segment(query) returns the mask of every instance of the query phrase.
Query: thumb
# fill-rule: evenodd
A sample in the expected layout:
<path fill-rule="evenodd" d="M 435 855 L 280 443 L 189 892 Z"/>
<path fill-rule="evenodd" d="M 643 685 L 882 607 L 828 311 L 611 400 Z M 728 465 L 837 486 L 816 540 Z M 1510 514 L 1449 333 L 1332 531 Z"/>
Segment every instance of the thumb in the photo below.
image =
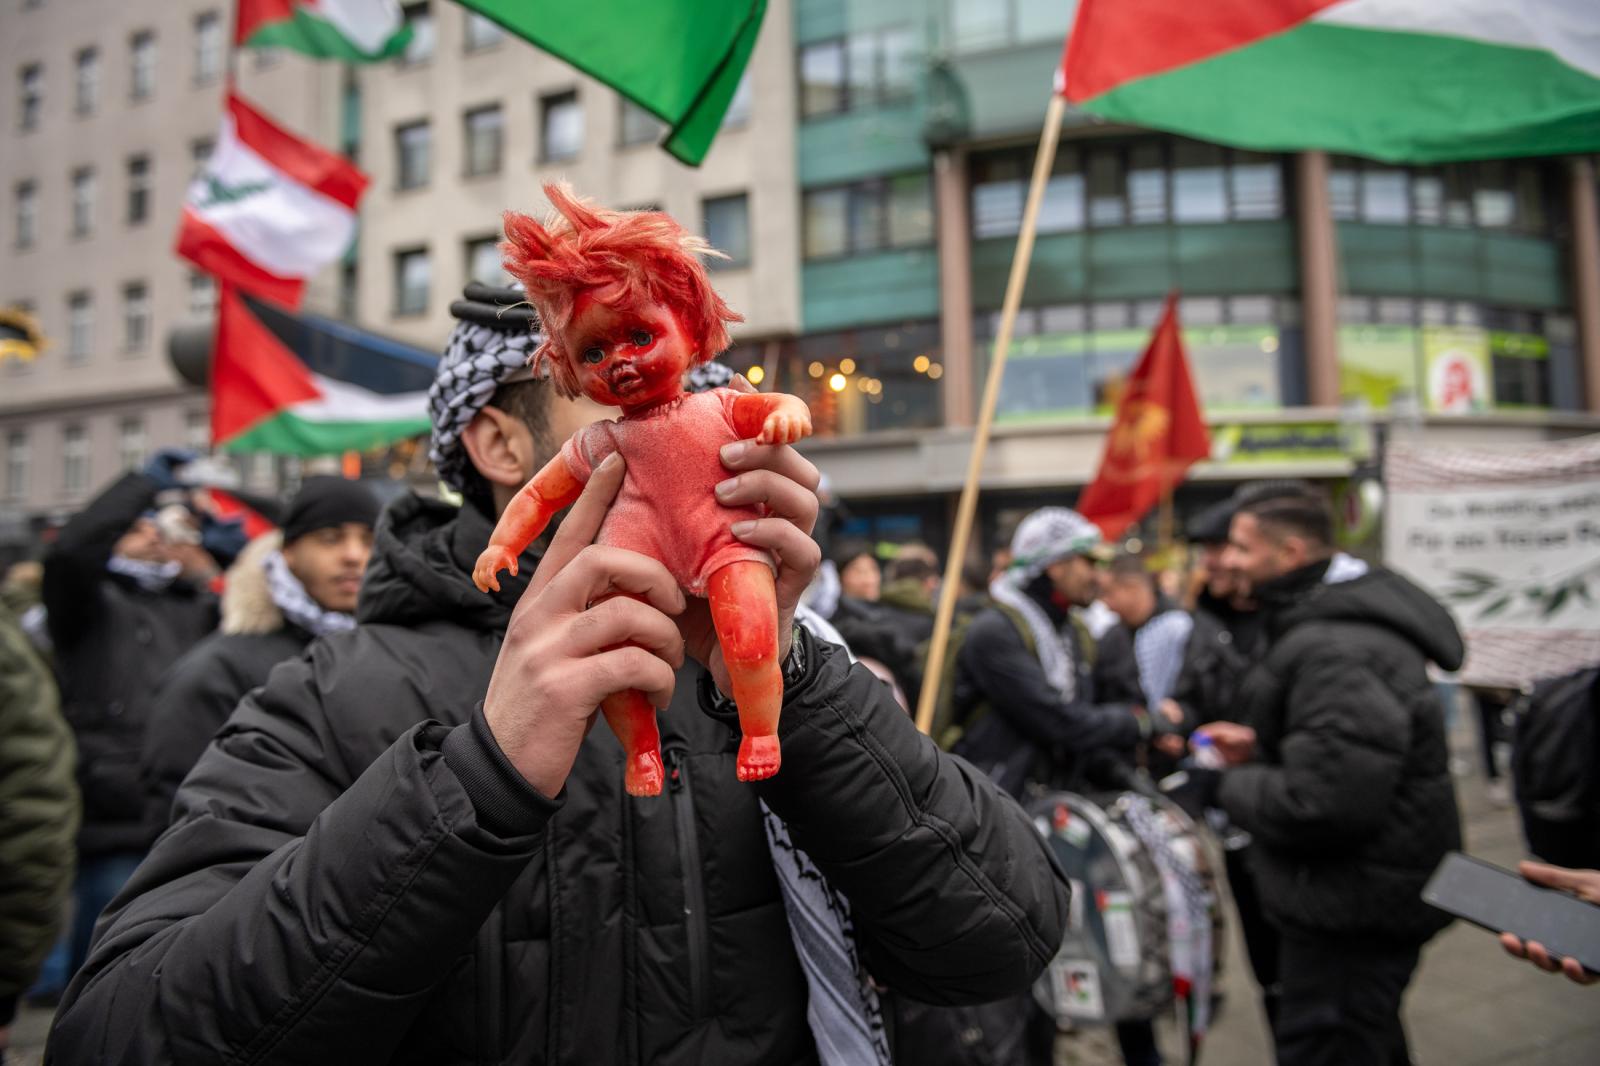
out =
<path fill-rule="evenodd" d="M 1584 871 L 1574 870 L 1543 863 L 1523 861 L 1519 865 L 1519 872 L 1529 882 L 1547 887 L 1583 894 L 1585 889 L 1589 890 L 1586 898 L 1593 895 L 1595 878 Z"/>

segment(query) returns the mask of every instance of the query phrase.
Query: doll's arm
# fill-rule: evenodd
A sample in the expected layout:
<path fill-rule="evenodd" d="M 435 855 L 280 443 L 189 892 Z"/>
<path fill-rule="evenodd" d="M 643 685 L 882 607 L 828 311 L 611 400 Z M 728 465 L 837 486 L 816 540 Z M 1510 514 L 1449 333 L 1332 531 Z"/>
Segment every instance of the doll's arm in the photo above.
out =
<path fill-rule="evenodd" d="M 499 591 L 498 571 L 505 569 L 514 577 L 518 571 L 517 559 L 530 542 L 542 533 L 557 512 L 574 502 L 582 492 L 583 483 L 574 476 L 563 457 L 558 454 L 518 491 L 499 519 L 488 546 L 479 557 L 474 569 L 473 580 L 480 591 Z"/>
<path fill-rule="evenodd" d="M 808 406 L 796 396 L 778 393 L 739 394 L 732 403 L 733 424 L 742 439 L 756 438 L 761 444 L 792 444 L 810 435 L 813 430 Z"/>

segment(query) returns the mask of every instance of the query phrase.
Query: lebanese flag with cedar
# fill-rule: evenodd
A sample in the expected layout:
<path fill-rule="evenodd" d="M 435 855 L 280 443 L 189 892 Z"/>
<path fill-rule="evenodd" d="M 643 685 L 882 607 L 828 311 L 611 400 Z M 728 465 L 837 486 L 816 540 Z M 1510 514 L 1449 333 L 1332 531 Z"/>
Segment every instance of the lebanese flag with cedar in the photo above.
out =
<path fill-rule="evenodd" d="M 1181 338 L 1175 293 L 1169 296 L 1150 342 L 1127 381 L 1108 435 L 1096 479 L 1083 491 L 1076 510 L 1099 526 L 1108 539 L 1114 539 L 1144 516 L 1164 494 L 1181 481 L 1191 464 L 1210 456 L 1210 439 L 1197 398 Z"/>
<path fill-rule="evenodd" d="M 293 135 L 230 91 L 217 144 L 205 168 L 190 186 L 177 242 L 176 252 L 222 282 L 289 307 L 297 307 L 302 297 L 306 277 L 342 256 L 355 235 L 357 204 L 370 179 L 346 159 Z"/>

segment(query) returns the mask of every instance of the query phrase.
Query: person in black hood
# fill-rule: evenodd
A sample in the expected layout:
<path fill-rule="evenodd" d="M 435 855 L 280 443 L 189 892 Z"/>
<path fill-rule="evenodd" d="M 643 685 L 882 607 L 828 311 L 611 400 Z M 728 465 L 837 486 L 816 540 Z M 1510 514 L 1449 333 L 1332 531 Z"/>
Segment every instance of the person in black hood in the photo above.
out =
<path fill-rule="evenodd" d="M 1426 674 L 1429 660 L 1450 671 L 1460 667 L 1464 643 L 1446 609 L 1404 578 L 1334 551 L 1330 510 L 1316 495 L 1276 495 L 1244 504 L 1233 519 L 1226 565 L 1246 579 L 1263 612 L 1269 648 L 1242 683 L 1240 720 L 1202 726 L 1229 764 L 1222 772 L 1192 771 L 1234 822 L 1254 837 L 1250 859 L 1266 916 L 1280 932 L 1281 1001 L 1274 1033 L 1279 1064 L 1401 1064 L 1409 1061 L 1399 1008 L 1424 943 L 1448 924 L 1449 917 L 1421 902 L 1420 891 L 1438 862 L 1461 842 L 1441 708 Z"/>
<path fill-rule="evenodd" d="M 173 666 L 154 699 L 141 760 L 147 834 L 152 841 L 166 828 L 176 789 L 244 695 L 264 682 L 274 665 L 298 655 L 314 637 L 352 629 L 360 584 L 370 553 L 379 506 L 371 491 L 357 482 L 338 477 L 309 477 L 289 504 L 281 529 L 263 534 L 250 543 L 226 574 L 220 631 L 198 644 Z"/>
<path fill-rule="evenodd" d="M 79 834 L 74 916 L 63 968 L 58 957 L 47 966 L 51 987 L 38 990 L 42 996 L 55 993 L 86 957 L 95 918 L 136 867 L 148 842 L 142 825 L 138 754 L 158 683 L 168 666 L 217 627 L 217 601 L 206 585 L 216 566 L 200 546 L 201 531 L 179 499 L 187 498 L 180 471 L 194 456 L 173 450 L 159 452 L 142 470 L 129 472 L 101 492 L 64 526 L 43 561 L 41 595 L 54 652 L 63 713 L 73 730 L 78 748 L 77 778 L 84 806 Z"/>
<path fill-rule="evenodd" d="M 343 1064 L 888 1063 L 878 984 L 936 1003 L 989 998 L 1025 990 L 1058 948 L 1069 894 L 1026 816 L 969 766 L 940 752 L 841 650 L 796 631 L 784 649 L 783 772 L 754 786 L 735 780 L 736 722 L 718 652 L 663 566 L 642 556 L 588 545 L 620 481 L 620 465 L 603 463 L 542 556 L 535 546 L 493 596 L 475 590 L 470 573 L 500 510 L 560 441 L 545 382 L 521 379 L 529 322 L 457 305 L 461 322 L 435 380 L 435 464 L 469 499 L 460 509 L 411 495 L 393 502 L 381 518 L 354 631 L 318 640 L 243 701 L 177 793 L 173 824 L 107 916 L 89 964 L 67 994 L 49 1043 L 50 1062 L 337 1062 Z M 746 537 L 777 554 L 781 633 L 814 567 L 815 470 L 791 449 L 732 445 L 723 455 L 739 482 L 725 499 L 771 508 Z M 607 693 L 633 687 L 657 699 L 670 786 L 659 798 L 625 796 L 621 747 L 594 710 Z M 589 604 L 614 587 L 640 595 Z M 521 296 L 478 292 L 503 307 Z"/>

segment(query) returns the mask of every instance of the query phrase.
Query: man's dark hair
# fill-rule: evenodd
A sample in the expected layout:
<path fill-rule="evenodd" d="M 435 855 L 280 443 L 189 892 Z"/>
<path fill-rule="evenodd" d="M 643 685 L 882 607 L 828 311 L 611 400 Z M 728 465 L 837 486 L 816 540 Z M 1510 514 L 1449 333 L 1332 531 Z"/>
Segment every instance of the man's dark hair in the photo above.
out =
<path fill-rule="evenodd" d="M 938 566 L 921 553 L 903 557 L 897 557 L 888 563 L 885 573 L 885 580 L 891 582 L 909 579 L 919 581 L 940 577 L 941 572 Z"/>
<path fill-rule="evenodd" d="M 550 404 L 551 388 L 547 382 L 539 379 L 527 379 L 501 384 L 484 406 L 496 408 L 528 426 L 533 435 L 537 454 L 545 453 L 550 431 Z M 463 496 L 478 506 L 484 513 L 492 516 L 494 512 L 493 495 L 489 483 L 468 463 L 464 472 Z"/>
<path fill-rule="evenodd" d="M 864 555 L 876 559 L 876 554 L 872 545 L 868 540 L 857 538 L 848 538 L 836 542 L 830 554 L 835 566 L 841 571 L 857 558 Z"/>
<path fill-rule="evenodd" d="M 1106 567 L 1106 571 L 1113 580 L 1125 580 L 1136 579 L 1146 582 L 1155 590 L 1157 576 L 1152 570 L 1143 556 L 1127 553 L 1123 553 L 1115 557 Z"/>
<path fill-rule="evenodd" d="M 1267 534 L 1277 541 L 1286 536 L 1297 536 L 1318 547 L 1331 548 L 1333 544 L 1333 520 L 1330 505 L 1320 494 L 1309 491 L 1269 495 L 1243 504 L 1237 513 L 1253 515 Z"/>

